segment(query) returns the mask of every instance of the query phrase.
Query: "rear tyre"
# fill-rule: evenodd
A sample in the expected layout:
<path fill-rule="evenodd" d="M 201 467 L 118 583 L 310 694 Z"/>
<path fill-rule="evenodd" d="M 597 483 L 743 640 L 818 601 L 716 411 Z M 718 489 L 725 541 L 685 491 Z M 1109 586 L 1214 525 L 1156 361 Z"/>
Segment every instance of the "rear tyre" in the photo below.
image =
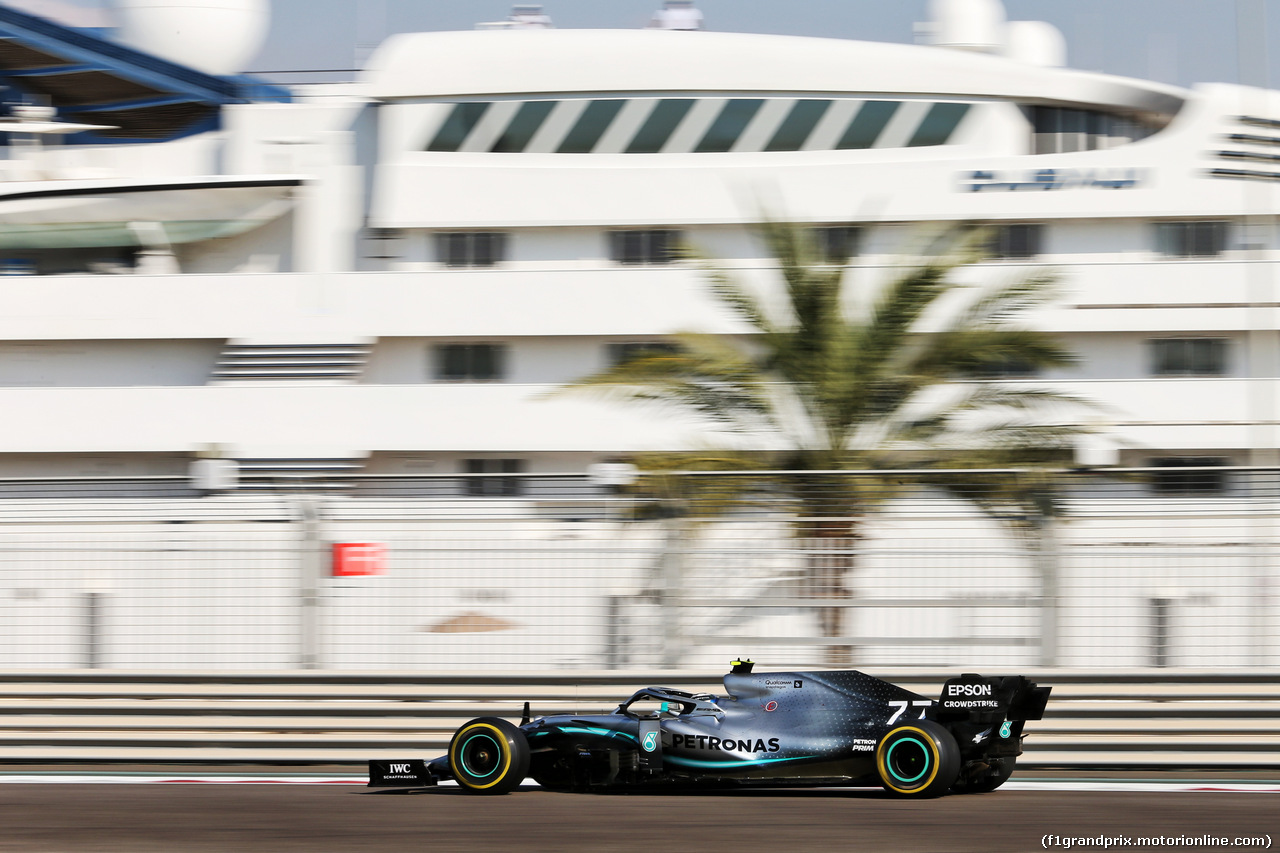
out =
<path fill-rule="evenodd" d="M 472 720 L 457 730 L 451 741 L 448 752 L 449 765 L 459 785 L 469 792 L 483 794 L 505 794 L 517 788 L 525 778 L 529 769 L 530 752 L 524 733 L 516 726 L 500 718 L 486 717 Z"/>
<path fill-rule="evenodd" d="M 952 788 L 954 792 L 963 794 L 988 793 L 997 789 L 1009 779 L 1014 771 L 1016 762 L 1014 758 L 1004 758 L 1000 764 L 990 769 L 982 776 L 972 780 L 958 779 Z"/>
<path fill-rule="evenodd" d="M 923 798 L 937 797 L 947 792 L 956 781 L 961 763 L 959 749 L 953 736 L 942 725 L 930 720 L 920 720 L 894 727 L 881 738 L 876 750 L 876 767 L 882 786 L 891 793 L 902 797 Z"/>

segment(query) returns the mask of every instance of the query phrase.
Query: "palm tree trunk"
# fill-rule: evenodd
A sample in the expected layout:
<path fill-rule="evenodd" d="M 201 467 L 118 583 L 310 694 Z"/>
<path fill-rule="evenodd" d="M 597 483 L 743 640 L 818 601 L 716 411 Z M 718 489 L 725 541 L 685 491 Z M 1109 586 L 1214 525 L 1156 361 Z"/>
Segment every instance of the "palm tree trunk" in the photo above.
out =
<path fill-rule="evenodd" d="M 688 522 L 683 516 L 663 521 L 664 544 L 656 586 L 662 629 L 661 664 L 668 669 L 678 666 L 685 649 L 683 625 L 683 605 L 684 561 L 688 546 Z"/>
<path fill-rule="evenodd" d="M 817 605 L 816 611 L 819 633 L 824 643 L 823 663 L 832 667 L 847 667 L 853 662 L 855 650 L 853 645 L 834 641 L 847 635 L 847 617 L 848 605 L 853 593 L 847 584 L 848 577 L 855 567 L 855 552 L 857 537 L 851 534 L 851 524 L 846 520 L 836 523 L 813 523 L 806 525 L 809 535 L 800 537 L 800 546 L 805 555 L 804 597 L 827 603 Z"/>
<path fill-rule="evenodd" d="M 1061 559 L 1055 519 L 1046 516 L 1034 529 L 1033 559 L 1038 580 L 1041 606 L 1040 647 L 1039 666 L 1051 667 L 1059 665 L 1059 627 L 1060 619 L 1059 608 L 1060 586 L 1059 580 Z"/>

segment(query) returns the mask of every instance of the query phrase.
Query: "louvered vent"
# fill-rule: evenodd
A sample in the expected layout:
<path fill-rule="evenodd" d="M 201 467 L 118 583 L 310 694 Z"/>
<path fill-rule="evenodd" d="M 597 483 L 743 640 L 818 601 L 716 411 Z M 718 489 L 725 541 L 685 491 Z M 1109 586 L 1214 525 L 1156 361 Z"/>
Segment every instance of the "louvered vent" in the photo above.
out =
<path fill-rule="evenodd" d="M 355 458 L 260 458 L 236 460 L 238 467 L 238 490 L 286 492 L 322 491 L 340 491 L 349 489 L 353 481 L 351 475 L 359 473 L 364 468 L 364 459 Z"/>
<path fill-rule="evenodd" d="M 1250 116 L 1236 116 L 1239 126 L 1234 126 L 1223 136 L 1224 148 L 1212 153 L 1218 158 L 1230 164 L 1211 168 L 1208 173 L 1215 177 L 1234 179 L 1269 181 L 1280 181 L 1280 120 Z"/>
<path fill-rule="evenodd" d="M 370 344 L 353 343 L 335 344 L 252 344 L 228 342 L 220 355 L 211 378 L 213 382 L 291 381 L 355 382 L 362 372 L 372 349 Z"/>

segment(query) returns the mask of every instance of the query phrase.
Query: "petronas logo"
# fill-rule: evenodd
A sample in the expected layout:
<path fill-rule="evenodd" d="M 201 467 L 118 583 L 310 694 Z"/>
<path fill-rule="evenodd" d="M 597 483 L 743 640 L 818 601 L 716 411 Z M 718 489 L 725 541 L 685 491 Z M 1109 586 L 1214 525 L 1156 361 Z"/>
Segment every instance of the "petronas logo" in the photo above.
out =
<path fill-rule="evenodd" d="M 654 752 L 657 747 L 659 733 L 656 731 L 650 731 L 643 736 L 642 747 L 645 752 Z"/>

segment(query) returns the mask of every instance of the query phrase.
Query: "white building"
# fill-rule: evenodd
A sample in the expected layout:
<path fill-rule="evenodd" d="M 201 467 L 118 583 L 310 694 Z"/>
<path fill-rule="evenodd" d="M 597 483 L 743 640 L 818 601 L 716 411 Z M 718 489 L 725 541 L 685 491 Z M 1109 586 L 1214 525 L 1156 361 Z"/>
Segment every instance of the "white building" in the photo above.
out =
<path fill-rule="evenodd" d="M 741 332 L 709 296 L 698 271 L 667 253 L 678 236 L 750 279 L 767 277 L 769 262 L 750 225 L 766 212 L 857 239 L 854 279 L 900 263 L 938 225 L 972 220 L 997 226 L 999 247 L 981 275 L 1053 267 L 1066 283 L 1063 301 L 1037 319 L 1080 353 L 1080 365 L 1042 381 L 1101 403 L 1098 424 L 1126 466 L 1181 461 L 1255 465 L 1280 461 L 1280 239 L 1274 214 L 1280 170 L 1280 93 L 1227 85 L 1182 88 L 1061 68 L 1061 39 L 1047 26 L 959 16 L 942 4 L 929 46 L 742 34 L 525 28 L 395 35 L 379 48 L 356 83 L 264 91 L 236 78 L 203 74 L 0 7 L 0 78 L 53 110 L 9 119 L 0 171 L 0 332 L 0 478 L 185 473 L 194 458 L 217 454 L 270 469 L 412 472 L 569 471 L 637 451 L 674 449 L 695 440 L 687 426 L 596 403 L 546 396 L 554 387 L 602 367 L 628 344 L 658 341 L 678 330 Z"/>

